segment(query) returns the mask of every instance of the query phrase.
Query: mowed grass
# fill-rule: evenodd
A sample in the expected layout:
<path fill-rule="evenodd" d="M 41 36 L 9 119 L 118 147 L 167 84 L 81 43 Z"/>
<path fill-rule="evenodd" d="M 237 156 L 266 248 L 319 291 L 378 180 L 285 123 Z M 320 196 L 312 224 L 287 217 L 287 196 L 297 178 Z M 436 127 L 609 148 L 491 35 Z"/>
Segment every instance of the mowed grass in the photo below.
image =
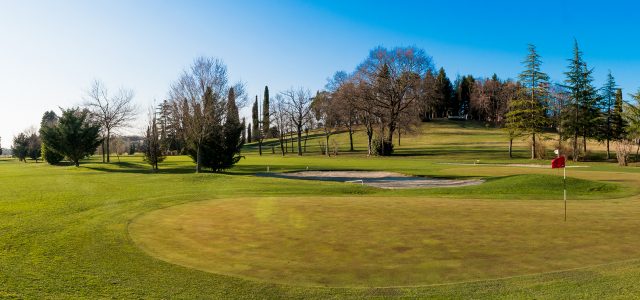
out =
<path fill-rule="evenodd" d="M 499 278 L 503 277 L 564 270 L 620 261 L 640 257 L 640 241 L 637 237 L 640 230 L 640 207 L 634 202 L 614 203 L 605 201 L 571 204 L 568 222 L 564 223 L 562 201 L 501 201 L 461 200 L 455 201 L 416 197 L 264 197 L 259 198 L 204 201 L 176 206 L 152 212 L 134 220 L 130 227 L 132 238 L 141 248 L 162 260 L 210 272 L 291 285 L 357 287 L 413 286 Z"/>
<path fill-rule="evenodd" d="M 396 155 L 388 158 L 369 158 L 364 155 L 364 140 L 361 132 L 356 135 L 356 153 L 341 152 L 337 157 L 323 158 L 310 146 L 304 157 L 288 156 L 283 158 L 268 151 L 260 158 L 250 144 L 240 165 L 225 174 L 193 174 L 193 165 L 187 157 L 169 157 L 156 175 L 138 157 L 122 157 L 120 163 L 102 164 L 95 158 L 79 167 L 57 167 L 0 158 L 0 298 L 235 298 L 355 298 L 376 297 L 435 298 L 632 298 L 639 294 L 640 263 L 635 240 L 640 167 L 620 168 L 611 163 L 578 163 L 589 167 L 568 169 L 569 220 L 562 223 L 561 178 L 557 170 L 519 167 L 446 165 L 441 163 L 548 163 L 528 160 L 524 142 L 518 142 L 513 161 L 506 157 L 506 140 L 502 131 L 448 122 L 424 124 L 422 135 L 404 137 Z M 296 236 L 295 218 L 290 218 L 288 212 L 301 213 L 308 230 L 341 230 L 353 224 L 348 243 L 351 252 L 328 251 L 335 245 L 329 238 L 320 246 L 309 241 L 307 250 L 318 255 L 312 260 L 317 266 L 329 264 L 320 260 L 323 255 L 346 261 L 361 249 L 374 245 L 372 253 L 387 253 L 389 261 L 400 261 L 402 253 L 432 265 L 421 269 L 421 275 L 401 275 L 396 282 L 379 269 L 366 281 L 348 272 L 321 287 L 319 276 L 328 274 L 309 268 L 299 277 L 274 280 L 234 272 L 229 276 L 220 268 L 208 272 L 156 258 L 151 250 L 139 247 L 130 234 L 129 226 L 154 215 L 193 205 L 211 204 L 211 214 L 188 222 L 219 222 L 226 214 L 212 214 L 226 205 L 232 207 L 228 215 L 247 216 L 253 203 L 270 198 L 279 209 L 266 224 L 247 218 L 228 223 L 227 237 L 274 246 L 280 232 L 285 236 Z M 488 181 L 482 185 L 469 188 L 389 191 L 351 184 L 254 177 L 255 172 L 265 172 L 268 166 L 271 171 L 292 171 L 309 169 L 387 170 L 423 176 L 484 178 Z M 454 250 L 435 255 L 437 246 L 422 246 L 434 254 L 420 256 L 416 228 L 429 228 L 430 218 L 441 224 L 434 229 L 450 233 L 442 239 Z M 242 229 L 241 222 L 275 236 L 271 241 L 256 234 L 232 236 L 229 232 Z M 544 256 L 545 251 L 553 256 L 549 266 L 533 266 L 537 270 L 527 271 L 529 258 Z M 481 267 L 484 259 L 501 260 L 514 259 L 503 269 Z M 461 262 L 451 278 L 438 268 L 456 267 L 455 263 L 447 264 L 444 255 Z M 250 243 L 229 243 L 227 250 L 238 246 L 238 258 L 247 253 Z M 199 249 L 216 244 L 206 229 Z M 540 272 L 551 269 L 564 271 L 490 280 L 499 277 Z M 511 236 L 512 248 L 491 247 L 509 242 L 500 240 L 502 235 Z M 177 214 L 157 221 L 167 226 L 180 219 Z M 569 257 L 544 246 L 548 242 L 574 256 Z M 412 247 L 392 249 L 386 242 L 395 241 Z M 346 218 L 351 214 L 360 217 L 333 223 L 331 218 Z M 518 232 L 528 233 L 533 240 L 517 239 Z M 399 287 L 401 280 L 419 285 L 412 287 Z M 249 260 L 242 259 L 247 267 L 260 268 Z M 171 240 L 188 239 L 187 235 L 174 235 Z M 264 259 L 262 267 L 272 265 L 275 260 Z M 335 135 L 338 140 L 347 141 L 346 134 Z M 315 219 L 315 209 L 327 210 Z M 396 216 L 387 222 L 385 210 Z M 281 244 L 281 255 L 287 252 L 287 244 Z M 154 231 L 156 223 L 145 228 Z M 198 254 L 193 248 L 185 253 Z M 198 231 L 195 226 L 185 231 Z M 565 270 L 578 265 L 579 269 Z"/>

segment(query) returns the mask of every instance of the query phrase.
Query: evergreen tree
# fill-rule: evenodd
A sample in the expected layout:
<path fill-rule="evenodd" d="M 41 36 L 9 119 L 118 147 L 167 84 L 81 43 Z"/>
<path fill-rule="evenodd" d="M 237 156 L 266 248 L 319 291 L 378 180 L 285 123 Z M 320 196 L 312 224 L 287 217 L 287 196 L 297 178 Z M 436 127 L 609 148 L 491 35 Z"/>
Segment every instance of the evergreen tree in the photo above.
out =
<path fill-rule="evenodd" d="M 259 155 L 262 155 L 262 141 L 263 135 L 261 128 L 261 122 L 259 112 L 258 96 L 256 94 L 254 105 L 253 103 L 252 112 L 252 121 L 253 127 L 252 132 L 253 136 L 253 140 L 258 143 Z"/>
<path fill-rule="evenodd" d="M 614 110 L 613 109 L 616 104 L 617 100 L 617 86 L 614 78 L 610 70 L 607 76 L 607 81 L 602 89 L 601 102 L 601 108 L 604 115 L 604 119 L 603 126 L 601 132 L 602 134 L 601 139 L 606 140 L 607 154 L 606 158 L 610 160 L 610 142 L 613 138 L 615 141 L 612 125 L 613 117 Z M 620 115 L 617 116 L 621 119 Z"/>
<path fill-rule="evenodd" d="M 247 142 L 250 143 L 252 142 L 252 125 L 250 122 L 249 125 L 247 127 Z"/>
<path fill-rule="evenodd" d="M 29 152 L 29 137 L 24 133 L 20 133 L 19 135 L 14 137 L 13 142 L 13 146 L 12 144 L 11 151 L 13 156 L 26 163 L 26 157 L 28 156 Z"/>
<path fill-rule="evenodd" d="M 246 122 L 245 118 L 243 116 L 241 125 L 243 130 L 242 131 L 241 139 L 242 143 L 243 144 L 247 143 L 247 139 L 246 130 L 247 129 Z"/>
<path fill-rule="evenodd" d="M 225 141 L 224 150 L 224 156 L 220 166 L 217 168 L 220 170 L 228 169 L 240 160 L 240 154 L 243 143 L 241 136 L 244 129 L 243 124 L 240 123 L 238 108 L 236 104 L 234 89 L 230 87 L 227 103 L 227 108 L 226 110 L 227 114 L 224 126 L 224 137 Z"/>
<path fill-rule="evenodd" d="M 541 133 L 548 124 L 548 119 L 546 113 L 546 100 L 548 96 L 548 82 L 549 78 L 547 74 L 541 71 L 541 58 L 534 45 L 529 45 L 529 53 L 523 63 L 525 70 L 519 74 L 519 79 L 521 87 L 516 98 L 510 104 L 509 111 L 507 114 L 507 126 L 514 135 L 522 134 L 531 136 L 531 159 L 537 158 L 536 147 L 536 134 Z"/>
<path fill-rule="evenodd" d="M 424 77 L 422 81 L 422 93 L 420 111 L 422 121 L 428 121 L 432 119 L 437 117 L 437 113 L 439 102 L 439 92 L 437 88 L 436 78 L 431 70 L 428 70 Z"/>
<path fill-rule="evenodd" d="M 565 74 L 567 77 L 565 83 L 570 92 L 569 103 L 564 114 L 563 131 L 567 133 L 567 137 L 571 136 L 573 141 L 573 160 L 577 161 L 579 157 L 579 150 L 578 141 L 581 136 L 583 140 L 583 150 L 586 155 L 587 148 L 587 138 L 593 137 L 597 137 L 597 129 L 602 120 L 600 112 L 598 108 L 599 97 L 596 89 L 593 85 L 592 69 L 588 68 L 582 57 L 582 53 L 579 49 L 577 40 L 574 45 L 574 54 L 573 58 L 569 60 L 569 69 Z"/>
<path fill-rule="evenodd" d="M 262 124 L 263 136 L 266 138 L 272 137 L 270 135 L 270 106 L 269 91 L 268 86 L 265 86 L 263 102 L 262 119 Z"/>
<path fill-rule="evenodd" d="M 456 115 L 461 116 L 467 116 L 470 112 L 470 102 L 472 90 L 475 83 L 474 78 L 470 75 L 468 76 L 463 76 L 460 80 L 457 86 L 456 96 L 457 100 L 456 103 L 457 109 L 455 112 Z"/>
<path fill-rule="evenodd" d="M 444 68 L 441 67 L 436 78 L 436 96 L 435 96 L 438 114 L 441 117 L 446 117 L 453 113 L 449 110 L 452 105 L 450 104 L 453 100 L 453 86 L 446 74 Z"/>
<path fill-rule="evenodd" d="M 52 150 L 65 156 L 74 163 L 77 168 L 79 165 L 79 160 L 93 154 L 102 141 L 99 137 L 100 131 L 100 126 L 90 122 L 88 111 L 75 108 L 63 110 L 57 126 L 47 127 L 41 129 L 41 135 L 42 139 L 48 146 Z"/>
<path fill-rule="evenodd" d="M 28 140 L 28 157 L 36 161 L 37 164 L 39 158 L 41 157 L 42 145 L 40 137 L 34 132 L 33 132 L 29 135 Z"/>
<path fill-rule="evenodd" d="M 162 150 L 162 138 L 161 134 L 158 129 L 157 119 L 154 113 L 150 121 L 146 131 L 144 144 L 145 146 L 144 156 L 143 160 L 152 166 L 153 171 L 158 171 L 158 164 L 163 161 L 164 161 L 165 157 Z"/>
<path fill-rule="evenodd" d="M 622 89 L 617 89 L 615 95 L 615 100 L 612 111 L 610 117 L 611 140 L 617 141 L 625 138 L 627 132 L 626 131 L 628 124 L 624 118 L 624 114 L 623 110 L 624 104 Z"/>
<path fill-rule="evenodd" d="M 41 154 L 43 159 L 48 163 L 52 165 L 57 164 L 64 159 L 64 156 L 54 151 L 48 147 L 44 140 L 41 144 Z M 48 111 L 43 114 L 40 126 L 41 133 L 44 128 L 57 126 L 58 122 L 58 117 L 54 111 Z"/>

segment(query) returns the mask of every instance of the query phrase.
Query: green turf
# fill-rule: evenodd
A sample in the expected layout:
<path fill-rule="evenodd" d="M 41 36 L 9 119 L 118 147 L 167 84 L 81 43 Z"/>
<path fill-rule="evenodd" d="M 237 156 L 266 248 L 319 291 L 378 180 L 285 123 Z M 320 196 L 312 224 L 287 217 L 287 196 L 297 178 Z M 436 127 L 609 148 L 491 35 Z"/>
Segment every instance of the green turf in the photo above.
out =
<path fill-rule="evenodd" d="M 423 135 L 403 138 L 396 156 L 388 158 L 366 158 L 361 133 L 356 136 L 356 153 L 341 152 L 337 157 L 328 158 L 317 155 L 317 142 L 304 157 L 271 155 L 257 156 L 251 144 L 244 160 L 227 174 L 192 174 L 193 164 L 186 157 L 170 157 L 158 174 L 152 174 L 139 157 L 123 157 L 121 163 L 103 164 L 95 159 L 79 167 L 58 167 L 0 159 L 0 298 L 330 298 L 396 297 L 417 298 L 633 298 L 640 293 L 640 261 L 636 260 L 637 209 L 639 205 L 640 167 L 619 168 L 613 163 L 578 163 L 590 167 L 569 169 L 570 222 L 563 232 L 563 223 L 557 223 L 561 178 L 556 170 L 518 167 L 444 165 L 440 162 L 523 163 L 547 164 L 548 161 L 528 161 L 524 142 L 517 141 L 516 159 L 506 158 L 506 141 L 502 132 L 475 125 L 465 129 L 460 123 L 438 122 L 425 125 Z M 265 197 L 280 199 L 307 199 L 299 203 L 278 202 L 305 213 L 307 200 L 321 207 L 323 197 L 331 197 L 334 204 L 342 198 L 353 200 L 343 205 L 353 209 L 367 199 L 378 205 L 353 212 L 368 217 L 359 219 L 353 231 L 369 229 L 366 219 L 374 221 L 385 199 L 397 199 L 402 204 L 391 208 L 411 212 L 437 213 L 417 205 L 420 198 L 439 207 L 442 213 L 434 216 L 439 222 L 439 230 L 478 235 L 476 243 L 484 241 L 484 245 L 461 245 L 454 235 L 448 240 L 474 268 L 454 271 L 449 279 L 442 275 L 399 277 L 398 282 L 386 281 L 384 275 L 372 273 L 371 281 L 380 286 L 473 280 L 465 283 L 385 288 L 363 287 L 339 288 L 281 284 L 249 279 L 256 276 L 226 276 L 169 263 L 154 257 L 136 245 L 127 231 L 130 222 L 166 207 L 203 201 L 214 203 L 233 203 L 233 199 L 251 201 Z M 450 189 L 387 191 L 350 184 L 253 177 L 252 173 L 265 171 L 268 166 L 273 172 L 312 169 L 388 170 L 424 176 L 486 178 L 482 186 Z M 574 256 L 552 261 L 549 266 L 528 261 L 523 252 L 534 250 L 543 258 L 547 250 L 555 256 L 564 253 L 541 247 L 548 240 Z M 485 269 L 477 258 L 490 253 L 496 259 L 512 259 L 514 268 Z M 535 238 L 535 246 L 513 239 L 501 241 L 490 240 L 516 236 L 520 230 Z M 580 269 L 492 280 L 499 277 L 576 267 Z M 369 285 L 350 280 L 348 273 L 329 285 Z M 521 216 L 526 221 L 493 217 L 507 208 L 513 210 L 512 217 Z M 286 222 L 283 214 L 275 217 L 274 226 L 263 229 L 273 231 Z M 315 226 L 331 224 L 330 211 L 323 215 Z M 475 218 L 463 219 L 457 207 L 465 208 Z M 417 244 L 410 234 L 398 239 Z M 340 145 L 345 150 L 346 135 L 339 135 Z M 386 226 L 372 228 L 392 231 L 401 229 Z M 352 238 L 354 248 L 366 240 Z M 493 248 L 492 243 L 507 245 L 512 248 Z M 411 218 L 398 223 L 410 227 Z M 372 236 L 372 241 L 382 242 L 384 237 Z M 533 265 L 533 272 L 527 272 L 527 265 Z M 417 219 L 422 225 L 429 219 Z M 481 235 L 483 226 L 489 229 Z"/>

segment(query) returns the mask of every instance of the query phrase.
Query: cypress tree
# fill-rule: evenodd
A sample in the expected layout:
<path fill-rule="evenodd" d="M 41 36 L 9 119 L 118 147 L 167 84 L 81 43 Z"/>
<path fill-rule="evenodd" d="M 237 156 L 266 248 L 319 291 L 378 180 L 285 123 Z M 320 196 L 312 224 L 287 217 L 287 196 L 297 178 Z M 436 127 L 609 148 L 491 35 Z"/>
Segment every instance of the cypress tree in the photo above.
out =
<path fill-rule="evenodd" d="M 247 143 L 246 126 L 246 121 L 244 117 L 242 119 L 242 124 L 241 122 L 242 129 L 241 140 L 243 144 Z"/>
<path fill-rule="evenodd" d="M 263 102 L 262 119 L 263 136 L 266 138 L 270 138 L 270 112 L 269 108 L 270 106 L 269 91 L 268 86 L 265 86 Z"/>
<path fill-rule="evenodd" d="M 226 118 L 223 129 L 224 131 L 224 155 L 221 164 L 218 169 L 219 170 L 227 169 L 231 167 L 241 159 L 240 153 L 243 143 L 241 137 L 243 129 L 243 125 L 240 123 L 239 114 L 235 99 L 235 93 L 233 88 L 230 87 L 227 101 L 226 114 Z"/>
<path fill-rule="evenodd" d="M 253 103 L 252 111 L 252 115 L 253 127 L 252 132 L 254 141 L 258 142 L 259 154 L 260 155 L 262 155 L 262 139 L 261 124 L 259 112 L 258 96 L 256 94 L 254 105 Z"/>
<path fill-rule="evenodd" d="M 626 134 L 626 129 L 628 125 L 623 116 L 623 110 L 624 102 L 623 98 L 622 89 L 617 89 L 615 95 L 615 100 L 611 114 L 610 118 L 611 134 L 611 140 L 620 140 L 625 138 Z"/>
<path fill-rule="evenodd" d="M 519 74 L 519 79 L 521 87 L 516 98 L 512 101 L 507 114 L 507 128 L 516 135 L 521 134 L 530 135 L 532 143 L 531 148 L 531 159 L 537 158 L 536 147 L 536 134 L 541 133 L 548 123 L 545 103 L 548 96 L 548 82 L 549 78 L 547 74 L 541 71 L 541 56 L 538 54 L 534 45 L 529 45 L 529 53 L 523 63 L 525 70 Z"/>
<path fill-rule="evenodd" d="M 249 125 L 247 127 L 247 142 L 250 143 L 252 142 L 252 125 L 250 122 Z"/>
<path fill-rule="evenodd" d="M 165 156 L 162 151 L 161 140 L 162 140 L 161 135 L 158 130 L 158 126 L 155 114 L 153 114 L 150 121 L 146 131 L 144 144 L 145 144 L 144 158 L 142 159 L 150 165 L 151 165 L 153 170 L 156 171 L 158 170 L 158 164 L 164 160 Z"/>

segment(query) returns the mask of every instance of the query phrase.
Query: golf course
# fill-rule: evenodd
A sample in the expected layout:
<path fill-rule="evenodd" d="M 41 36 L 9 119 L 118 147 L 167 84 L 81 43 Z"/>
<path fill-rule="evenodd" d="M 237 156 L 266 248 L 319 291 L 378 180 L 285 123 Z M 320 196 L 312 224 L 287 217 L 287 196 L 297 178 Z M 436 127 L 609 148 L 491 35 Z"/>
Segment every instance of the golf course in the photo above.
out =
<path fill-rule="evenodd" d="M 438 120 L 422 123 L 415 133 L 403 135 L 392 156 L 367 156 L 366 134 L 359 127 L 354 134 L 355 151 L 349 151 L 349 136 L 343 132 L 331 136 L 339 148 L 338 155 L 324 156 L 318 143 L 326 138 L 318 132 L 311 132 L 302 157 L 290 152 L 282 157 L 276 140 L 266 140 L 260 156 L 255 142 L 244 145 L 241 161 L 223 173 L 195 173 L 195 165 L 189 156 L 168 156 L 155 173 L 139 154 L 115 157 L 107 164 L 96 155 L 76 167 L 69 164 L 59 166 L 1 157 L 0 163 L 0 299 L 47 298 L 226 298 L 230 299 L 335 298 L 477 298 L 576 299 L 633 298 L 640 294 L 640 165 L 635 161 L 621 168 L 612 160 L 605 163 L 602 144 L 590 142 L 590 160 L 567 163 L 567 214 L 565 222 L 562 170 L 549 167 L 557 137 L 552 132 L 542 136 L 547 149 L 545 159 L 529 159 L 530 149 L 525 138 L 514 140 L 514 158 L 509 158 L 507 132 L 485 126 L 479 122 Z M 345 182 L 256 175 L 304 172 L 353 171 L 388 172 L 427 180 L 474 181 L 468 185 L 435 187 L 383 188 L 365 184 L 367 180 Z"/>

